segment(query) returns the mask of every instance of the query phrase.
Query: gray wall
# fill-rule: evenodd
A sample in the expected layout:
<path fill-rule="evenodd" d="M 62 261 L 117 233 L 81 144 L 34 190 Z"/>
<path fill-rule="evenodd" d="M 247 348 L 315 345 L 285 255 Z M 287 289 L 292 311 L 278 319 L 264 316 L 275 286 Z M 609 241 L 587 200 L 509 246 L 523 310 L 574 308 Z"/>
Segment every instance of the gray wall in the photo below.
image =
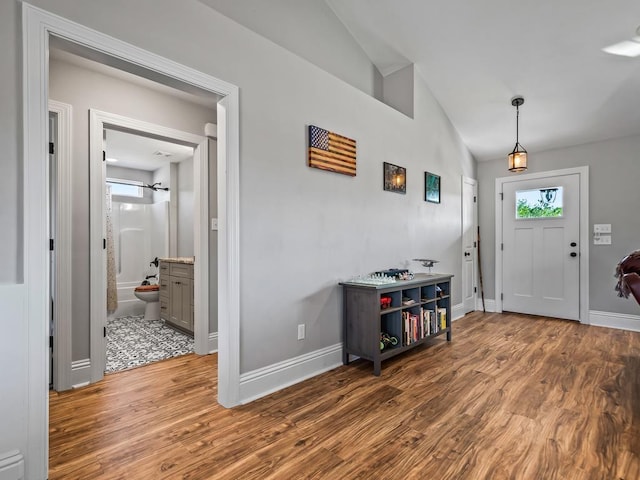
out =
<path fill-rule="evenodd" d="M 591 310 L 635 315 L 639 313 L 637 304 L 631 299 L 621 299 L 616 296 L 614 270 L 616 265 L 621 258 L 632 251 L 640 248 L 640 219 L 635 210 L 640 201 L 638 152 L 640 148 L 640 136 L 635 136 L 543 152 L 529 152 L 529 173 L 583 166 L 589 166 L 590 188 L 589 210 L 590 214 L 589 231 L 593 232 L 593 223 L 612 223 L 612 245 L 593 245 L 593 240 L 590 236 L 590 292 L 589 297 Z M 505 153 L 504 158 L 488 162 L 479 162 L 478 170 L 479 194 L 479 223 L 481 227 L 482 249 L 481 253 L 486 298 L 495 298 L 495 179 L 509 175 Z"/>
<path fill-rule="evenodd" d="M 429 255 L 441 260 L 438 271 L 454 273 L 453 304 L 461 303 L 460 176 L 475 177 L 474 161 L 422 79 L 415 76 L 414 120 L 409 118 L 358 89 L 241 26 L 195 0 L 82 1 L 72 0 L 33 0 L 34 5 L 240 86 L 240 230 L 241 372 L 246 372 L 341 342 L 340 280 L 386 267 L 407 265 L 418 270 L 422 269 L 409 259 Z M 28 330 L 21 269 L 23 252 L 21 165 L 21 33 L 18 1 L 0 2 L 0 61 L 4 68 L 0 80 L 0 137 L 3 145 L 0 214 L 6 234 L 2 236 L 0 299 L 11 307 L 1 320 L 6 335 L 0 336 L 0 426 L 0 452 L 15 447 L 27 452 Z M 179 106 L 155 92 L 119 89 L 117 96 L 109 93 L 98 74 L 87 74 L 82 82 L 58 81 L 69 68 L 53 65 L 51 98 L 74 104 L 74 224 L 81 230 L 74 241 L 74 276 L 88 278 L 87 255 L 87 113 L 89 106 L 197 133 L 210 118 L 175 114 Z M 314 124 L 358 140 L 358 175 L 354 178 L 313 169 L 306 166 L 306 125 Z M 382 163 L 386 161 L 406 166 L 408 175 L 406 196 L 382 191 Z M 73 359 L 89 357 L 87 311 L 74 320 Z M 428 204 L 423 200 L 423 172 L 427 170 L 442 175 L 442 205 Z M 307 339 L 296 341 L 296 324 L 307 323 Z M 85 284 L 76 287 L 80 298 L 89 298 Z M 91 86 L 100 98 L 89 98 L 84 86 Z"/>
<path fill-rule="evenodd" d="M 374 96 L 376 77 L 380 75 L 377 69 L 371 62 L 369 58 L 325 1 L 311 0 L 245 0 L 239 1 L 217 0 L 200 0 L 204 3 L 211 6 L 223 14 L 245 26 L 368 94 Z"/>
<path fill-rule="evenodd" d="M 94 71 L 88 70 L 66 62 L 52 59 L 50 66 L 50 98 L 73 105 L 72 131 L 74 144 L 72 149 L 73 161 L 72 174 L 73 258 L 72 281 L 73 287 L 72 360 L 80 360 L 90 357 L 89 346 L 89 297 L 89 187 L 88 183 L 89 173 L 88 155 L 89 149 L 89 109 L 95 109 L 157 124 L 196 134 L 202 135 L 205 122 L 215 122 L 215 110 L 174 98 L 160 92 Z"/>

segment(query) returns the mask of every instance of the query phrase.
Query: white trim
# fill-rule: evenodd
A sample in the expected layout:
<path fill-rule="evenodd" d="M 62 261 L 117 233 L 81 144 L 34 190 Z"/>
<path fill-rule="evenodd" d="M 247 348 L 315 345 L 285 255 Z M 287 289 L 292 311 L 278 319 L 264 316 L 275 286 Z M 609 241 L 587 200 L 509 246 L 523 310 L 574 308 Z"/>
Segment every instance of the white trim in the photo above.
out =
<path fill-rule="evenodd" d="M 73 162 L 72 157 L 72 108 L 70 104 L 49 100 L 48 105 L 49 112 L 55 113 L 57 117 L 57 139 L 49 139 L 55 143 L 56 173 L 56 189 L 55 222 L 53 236 L 54 240 L 54 279 L 56 290 L 53 308 L 54 329 L 53 368 L 53 388 L 57 391 L 63 391 L 71 388 L 71 370 L 72 348 L 71 342 L 72 294 L 72 248 L 71 176 Z"/>
<path fill-rule="evenodd" d="M 53 34 L 95 50 L 225 97 L 218 104 L 218 211 L 219 224 L 218 275 L 223 281 L 219 283 L 219 331 L 220 339 L 218 377 L 218 400 L 225 408 L 240 404 L 239 343 L 240 316 L 239 298 L 239 91 L 238 87 L 86 27 L 22 2 L 23 132 L 24 277 L 26 292 L 25 318 L 28 330 L 28 373 L 26 477 L 32 479 L 47 478 L 48 454 L 48 351 L 47 340 L 49 309 L 47 231 L 48 197 L 46 160 L 49 34 Z"/>
<path fill-rule="evenodd" d="M 208 219 L 208 201 L 200 202 L 200 198 L 208 198 L 208 175 L 200 173 L 208 171 L 208 141 L 205 137 L 112 113 L 90 109 L 90 194 L 93 201 L 90 206 L 91 258 L 91 338 L 92 382 L 99 381 L 104 375 L 106 358 L 103 328 L 106 324 L 106 251 L 101 247 L 105 236 L 105 203 L 99 199 L 104 199 L 104 187 L 106 179 L 105 165 L 103 159 L 103 132 L 105 128 L 114 127 L 118 129 L 152 135 L 170 141 L 176 141 L 189 144 L 195 148 L 194 159 L 194 251 L 197 260 L 194 265 L 194 275 L 196 287 L 194 291 L 194 331 L 195 353 L 200 354 L 208 354 L 208 315 L 202 313 L 208 311 L 209 285 L 208 268 L 209 262 L 208 239 L 208 221 L 202 221 L 203 216 Z M 101 218 L 102 222 L 94 221 Z"/>
<path fill-rule="evenodd" d="M 216 353 L 218 350 L 218 332 L 213 332 L 208 334 L 208 353 Z"/>
<path fill-rule="evenodd" d="M 24 459 L 19 450 L 13 450 L 0 454 L 0 480 L 24 480 Z"/>
<path fill-rule="evenodd" d="M 453 305 L 451 309 L 452 321 L 454 321 L 458 319 L 463 317 L 466 314 L 463 302 L 456 305 Z"/>
<path fill-rule="evenodd" d="M 210 231 L 209 226 L 209 152 L 208 141 L 207 137 L 202 137 L 194 152 L 193 170 L 194 202 L 193 222 L 194 230 L 194 252 L 196 260 L 194 264 L 194 315 L 194 345 L 196 354 L 203 355 L 209 353 L 209 298 L 210 294 L 209 285 L 209 267 L 210 263 L 209 240 Z"/>
<path fill-rule="evenodd" d="M 240 383 L 241 395 L 241 402 L 245 404 L 257 399 L 333 369 L 342 365 L 342 354 L 343 344 L 339 343 L 334 345 L 249 372 L 241 375 Z"/>
<path fill-rule="evenodd" d="M 496 312 L 496 304 L 494 299 L 486 299 L 485 297 L 485 306 L 484 310 L 487 312 Z M 476 311 L 482 311 L 483 309 L 482 300 L 483 299 L 480 298 L 476 299 Z"/>
<path fill-rule="evenodd" d="M 640 316 L 610 312 L 597 311 L 591 310 L 589 313 L 589 324 L 592 326 L 613 328 L 637 332 L 640 332 Z"/>
<path fill-rule="evenodd" d="M 92 371 L 91 366 L 91 360 L 87 358 L 82 360 L 73 361 L 71 364 L 71 371 L 72 377 L 71 381 L 73 389 L 89 385 L 91 382 L 91 375 Z"/>
<path fill-rule="evenodd" d="M 589 222 L 589 166 L 578 167 L 513 176 L 496 178 L 495 183 L 495 293 L 495 312 L 502 312 L 502 301 L 500 297 L 502 290 L 503 281 L 502 272 L 503 262 L 501 246 L 502 232 L 502 205 L 501 194 L 505 183 L 567 175 L 578 174 L 580 186 L 580 261 L 579 314 L 581 323 L 588 323 L 589 319 Z"/>
<path fill-rule="evenodd" d="M 474 306 L 477 300 L 478 296 L 477 286 L 478 288 L 478 249 L 476 245 L 478 228 L 478 205 L 477 201 L 478 193 L 478 184 L 477 180 L 463 176 L 461 178 L 461 234 L 461 243 L 462 273 L 461 277 L 463 287 L 465 282 L 464 255 L 466 252 L 464 238 L 464 211 L 465 199 L 464 194 L 465 190 L 464 185 L 467 184 L 471 185 L 473 190 L 473 196 L 477 200 L 473 202 L 473 224 L 474 244 L 476 246 L 473 250 L 474 273 L 473 284 L 472 288 L 474 288 L 473 300 Z M 463 310 L 464 308 L 464 297 L 463 300 Z"/>

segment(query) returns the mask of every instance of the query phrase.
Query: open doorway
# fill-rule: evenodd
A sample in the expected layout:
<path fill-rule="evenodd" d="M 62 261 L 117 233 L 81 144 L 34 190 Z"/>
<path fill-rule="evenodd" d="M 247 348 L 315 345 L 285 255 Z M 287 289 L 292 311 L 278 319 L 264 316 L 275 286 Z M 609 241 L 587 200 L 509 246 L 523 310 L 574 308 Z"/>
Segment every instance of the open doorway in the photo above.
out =
<path fill-rule="evenodd" d="M 183 310 L 175 305 L 182 295 L 172 301 L 167 269 L 160 266 L 179 262 L 190 275 L 177 284 L 189 285 L 186 306 L 193 305 L 193 265 L 195 257 L 194 226 L 194 147 L 177 143 L 175 139 L 157 139 L 139 132 L 104 129 L 104 142 L 106 178 L 107 268 L 106 375 L 162 360 L 194 352 L 193 308 L 186 309 L 184 325 L 173 321 L 172 312 Z"/>
<path fill-rule="evenodd" d="M 50 310 L 48 276 L 49 250 L 42 247 L 49 241 L 48 215 L 47 120 L 48 65 L 49 43 L 54 37 L 65 38 L 68 43 L 87 49 L 104 63 L 119 64 L 126 70 L 138 72 L 165 84 L 184 89 L 196 89 L 217 94 L 218 132 L 218 228 L 219 236 L 218 251 L 219 335 L 218 402 L 227 407 L 239 404 L 240 367 L 239 359 L 239 92 L 237 87 L 203 73 L 42 10 L 23 2 L 22 9 L 24 54 L 23 58 L 24 134 L 24 170 L 30 173 L 23 200 L 25 237 L 25 304 L 30 305 L 26 312 L 30 350 L 28 369 L 28 409 L 27 428 L 29 435 L 26 475 L 30 478 L 46 478 L 48 450 L 47 434 L 48 386 L 48 331 Z"/>

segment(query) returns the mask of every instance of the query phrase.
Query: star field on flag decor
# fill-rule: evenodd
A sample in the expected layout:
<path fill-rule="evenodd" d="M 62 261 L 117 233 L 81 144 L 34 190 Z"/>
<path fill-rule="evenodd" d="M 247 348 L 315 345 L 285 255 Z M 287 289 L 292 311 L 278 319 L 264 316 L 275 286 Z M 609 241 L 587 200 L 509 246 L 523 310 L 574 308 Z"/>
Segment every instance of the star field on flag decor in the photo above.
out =
<path fill-rule="evenodd" d="M 309 125 L 309 166 L 315 168 L 326 170 L 351 176 L 356 176 L 356 141 L 352 139 L 342 136 L 316 126 Z"/>

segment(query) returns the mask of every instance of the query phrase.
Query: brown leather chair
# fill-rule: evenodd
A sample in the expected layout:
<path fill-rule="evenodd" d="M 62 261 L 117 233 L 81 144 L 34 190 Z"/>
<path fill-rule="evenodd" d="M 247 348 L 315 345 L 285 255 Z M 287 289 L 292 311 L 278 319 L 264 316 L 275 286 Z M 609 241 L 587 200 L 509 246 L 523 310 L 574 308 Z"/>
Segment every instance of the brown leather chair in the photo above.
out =
<path fill-rule="evenodd" d="M 618 293 L 618 296 L 628 298 L 630 293 L 640 305 L 640 250 L 636 250 L 622 259 L 617 266 L 615 276 L 619 279 L 615 289 Z"/>

